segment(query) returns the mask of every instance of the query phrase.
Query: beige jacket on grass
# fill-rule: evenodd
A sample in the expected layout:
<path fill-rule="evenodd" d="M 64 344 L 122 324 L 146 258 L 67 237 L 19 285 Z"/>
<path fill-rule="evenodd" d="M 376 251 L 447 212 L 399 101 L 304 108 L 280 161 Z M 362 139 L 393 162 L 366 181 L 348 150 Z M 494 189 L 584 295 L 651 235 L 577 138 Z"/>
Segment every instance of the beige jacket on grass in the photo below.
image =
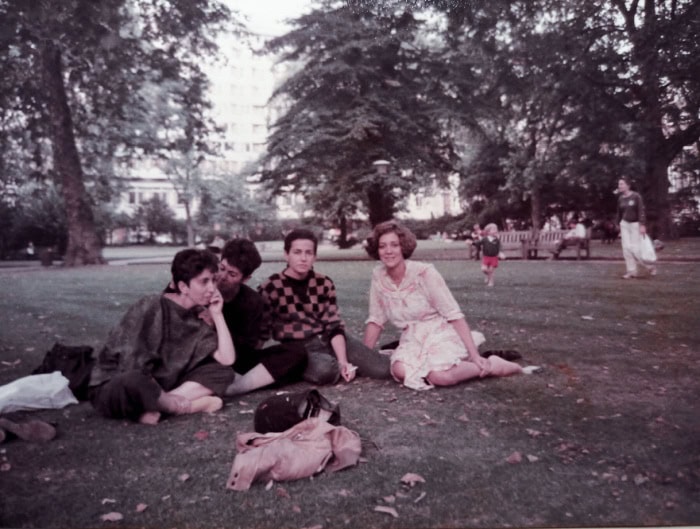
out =
<path fill-rule="evenodd" d="M 257 480 L 289 481 L 311 476 L 324 470 L 335 471 L 354 465 L 358 462 L 361 451 L 361 442 L 358 434 L 342 426 L 334 426 L 321 419 L 310 417 L 284 432 L 261 434 L 253 432 L 239 434 L 236 439 L 237 453 L 226 486 L 229 489 L 240 491 L 249 489 L 253 482 Z"/>

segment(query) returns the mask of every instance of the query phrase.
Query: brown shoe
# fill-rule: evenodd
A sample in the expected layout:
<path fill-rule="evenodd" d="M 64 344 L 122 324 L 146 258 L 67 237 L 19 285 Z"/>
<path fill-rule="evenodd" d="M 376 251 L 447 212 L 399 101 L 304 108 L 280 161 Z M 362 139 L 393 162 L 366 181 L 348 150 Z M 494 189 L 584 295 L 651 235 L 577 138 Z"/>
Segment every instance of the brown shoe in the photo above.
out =
<path fill-rule="evenodd" d="M 56 435 L 56 429 L 51 425 L 43 421 L 37 420 L 31 420 L 21 423 L 16 423 L 4 418 L 0 418 L 0 429 L 4 430 L 14 435 L 23 440 L 33 442 L 44 442 L 52 440 Z"/>

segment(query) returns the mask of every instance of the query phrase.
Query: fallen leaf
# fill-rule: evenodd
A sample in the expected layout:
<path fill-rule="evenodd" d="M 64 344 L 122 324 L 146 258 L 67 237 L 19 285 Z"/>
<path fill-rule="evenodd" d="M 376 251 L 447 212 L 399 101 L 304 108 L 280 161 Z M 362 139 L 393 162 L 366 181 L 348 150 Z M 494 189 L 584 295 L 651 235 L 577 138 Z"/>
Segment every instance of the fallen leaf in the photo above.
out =
<path fill-rule="evenodd" d="M 1 363 L 6 366 L 13 367 L 18 365 L 21 363 L 21 359 L 18 359 L 11 362 L 3 360 Z"/>
<path fill-rule="evenodd" d="M 542 436 L 542 432 L 539 431 L 534 429 L 527 428 L 526 431 L 531 437 L 535 438 L 540 436 L 541 434 Z"/>
<path fill-rule="evenodd" d="M 394 495 L 390 495 L 382 498 L 386 503 L 395 503 L 396 499 Z"/>
<path fill-rule="evenodd" d="M 194 434 L 195 439 L 202 441 L 208 438 L 209 436 L 209 432 L 202 430 L 200 430 Z"/>
<path fill-rule="evenodd" d="M 391 507 L 381 506 L 375 506 L 374 511 L 383 513 L 388 514 L 394 517 L 394 518 L 398 518 L 399 517 L 398 513 L 395 509 Z"/>
<path fill-rule="evenodd" d="M 407 484 L 412 487 L 418 482 L 425 483 L 425 479 L 421 476 L 417 474 L 413 473 L 406 473 L 401 479 L 401 483 Z"/>
<path fill-rule="evenodd" d="M 522 456 L 520 452 L 516 451 L 506 458 L 506 462 L 513 464 L 520 463 L 522 460 Z"/>
<path fill-rule="evenodd" d="M 427 494 L 426 492 L 422 492 L 414 501 L 414 503 L 417 503 L 421 501 Z"/>
<path fill-rule="evenodd" d="M 265 490 L 269 491 L 274 485 L 274 480 L 270 480 L 267 484 L 266 483 Z"/>
<path fill-rule="evenodd" d="M 467 414 L 461 414 L 457 419 L 462 422 L 469 422 L 469 418 L 465 415 Z"/>
<path fill-rule="evenodd" d="M 642 475 L 636 475 L 633 480 L 636 486 L 637 485 L 641 485 L 649 481 L 649 478 Z"/>
<path fill-rule="evenodd" d="M 526 457 L 530 463 L 533 463 L 538 461 L 540 459 L 536 456 L 527 454 Z"/>
<path fill-rule="evenodd" d="M 188 481 L 190 479 L 190 475 L 186 473 L 184 473 L 180 475 L 179 474 L 178 479 L 179 481 L 184 482 Z"/>
<path fill-rule="evenodd" d="M 116 503 L 116 500 L 111 498 L 103 498 L 101 501 L 101 505 L 110 504 Z"/>
<path fill-rule="evenodd" d="M 300 506 L 295 504 L 292 507 L 293 512 L 297 513 L 301 513 L 301 510 Z"/>
<path fill-rule="evenodd" d="M 352 496 L 352 492 L 347 489 L 341 489 L 338 493 L 339 495 L 343 497 L 347 497 Z"/>
<path fill-rule="evenodd" d="M 114 522 L 119 521 L 123 519 L 123 515 L 121 513 L 117 512 L 111 512 L 101 516 L 100 519 L 103 521 L 109 521 Z"/>
<path fill-rule="evenodd" d="M 138 503 L 136 507 L 136 512 L 140 512 L 139 513 L 144 511 L 147 509 L 148 505 L 144 503 Z"/>
<path fill-rule="evenodd" d="M 291 497 L 290 496 L 287 490 L 283 487 L 278 487 L 276 490 L 277 496 L 282 498 L 286 498 L 288 499 Z"/>
<path fill-rule="evenodd" d="M 10 470 L 11 468 L 11 464 L 7 462 L 2 462 L 4 463 L 0 464 L 0 472 L 5 472 Z"/>
<path fill-rule="evenodd" d="M 482 428 L 479 430 L 479 434 L 484 437 L 490 437 L 491 435 L 487 429 L 486 428 Z"/>

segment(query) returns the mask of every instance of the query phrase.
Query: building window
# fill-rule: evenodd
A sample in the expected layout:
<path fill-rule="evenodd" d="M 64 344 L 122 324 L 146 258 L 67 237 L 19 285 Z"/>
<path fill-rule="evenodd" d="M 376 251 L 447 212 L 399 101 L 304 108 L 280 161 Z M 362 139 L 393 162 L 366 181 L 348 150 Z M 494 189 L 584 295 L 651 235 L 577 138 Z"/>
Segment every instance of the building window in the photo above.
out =
<path fill-rule="evenodd" d="M 130 191 L 129 194 L 129 198 L 128 200 L 129 204 L 135 204 L 136 202 L 136 194 L 134 191 Z"/>

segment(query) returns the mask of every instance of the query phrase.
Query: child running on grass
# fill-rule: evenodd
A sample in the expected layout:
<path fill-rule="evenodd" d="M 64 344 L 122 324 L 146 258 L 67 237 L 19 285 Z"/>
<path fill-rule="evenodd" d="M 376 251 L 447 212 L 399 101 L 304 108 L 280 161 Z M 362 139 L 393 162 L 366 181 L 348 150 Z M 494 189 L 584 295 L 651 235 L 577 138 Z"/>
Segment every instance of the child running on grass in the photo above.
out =
<path fill-rule="evenodd" d="M 498 266 L 500 249 L 500 241 L 498 237 L 498 229 L 495 223 L 488 223 L 484 229 L 484 236 L 479 243 L 483 253 L 481 270 L 485 275 L 485 283 L 490 287 L 494 286 L 494 282 L 493 277 L 495 270 Z"/>

